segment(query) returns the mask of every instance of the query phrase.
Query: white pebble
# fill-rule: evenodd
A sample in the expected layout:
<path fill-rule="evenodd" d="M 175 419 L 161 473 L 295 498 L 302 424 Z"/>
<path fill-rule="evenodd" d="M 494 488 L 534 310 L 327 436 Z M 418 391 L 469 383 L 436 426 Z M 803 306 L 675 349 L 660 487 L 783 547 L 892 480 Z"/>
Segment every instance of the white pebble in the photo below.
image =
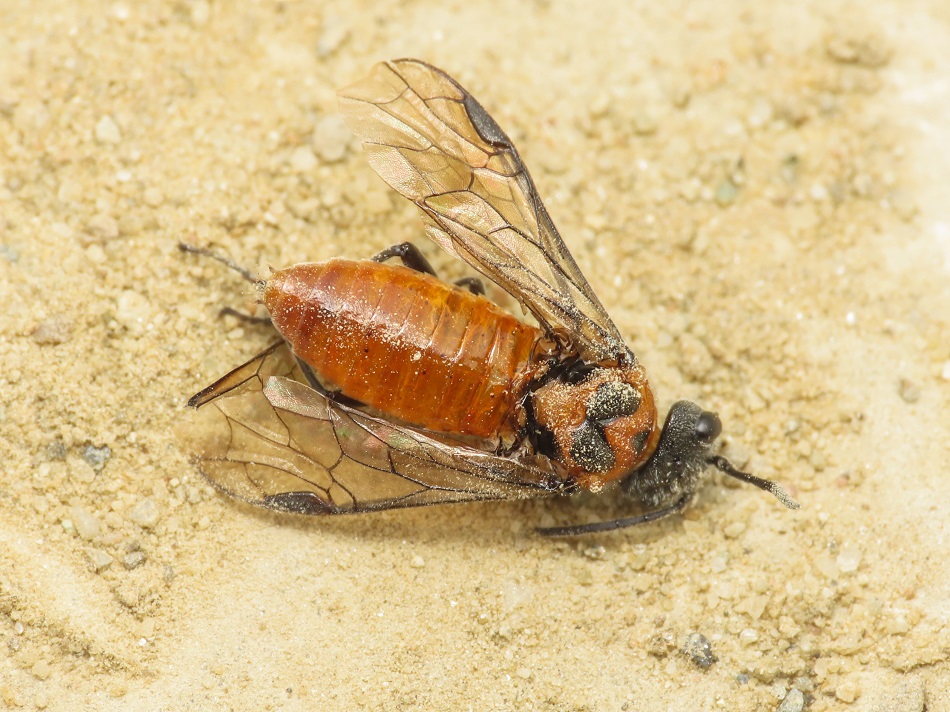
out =
<path fill-rule="evenodd" d="M 121 131 L 111 116 L 105 114 L 97 123 L 95 127 L 95 137 L 98 142 L 105 144 L 117 144 L 121 142 L 122 138 Z"/>
<path fill-rule="evenodd" d="M 158 506 L 154 500 L 150 498 L 145 498 L 140 501 L 127 512 L 126 518 L 136 524 L 144 528 L 153 528 L 158 521 L 160 512 Z"/>
<path fill-rule="evenodd" d="M 751 645 L 758 641 L 759 637 L 757 631 L 751 628 L 746 628 L 741 631 L 739 635 L 740 642 L 745 645 Z"/>
<path fill-rule="evenodd" d="M 97 214 L 89 220 L 86 227 L 91 234 L 102 239 L 107 240 L 116 239 L 119 235 L 119 229 L 117 221 L 107 214 Z"/>
<path fill-rule="evenodd" d="M 164 201 L 164 195 L 161 190 L 155 187 L 150 187 L 145 190 L 143 198 L 146 204 L 154 208 L 160 206 Z"/>
<path fill-rule="evenodd" d="M 197 27 L 201 27 L 207 24 L 207 23 L 210 18 L 211 11 L 210 4 L 205 0 L 197 0 L 191 8 L 191 19 L 193 24 Z"/>
<path fill-rule="evenodd" d="M 88 541 L 93 539 L 99 535 L 100 531 L 100 525 L 98 520 L 84 508 L 77 506 L 73 506 L 70 511 L 70 517 L 77 532 L 82 539 Z"/>
<path fill-rule="evenodd" d="M 723 528 L 723 534 L 728 538 L 735 538 L 741 535 L 746 530 L 747 526 L 745 522 L 738 521 L 740 522 L 734 522 L 728 525 Z"/>
<path fill-rule="evenodd" d="M 351 139 L 351 134 L 342 117 L 335 115 L 328 115 L 319 120 L 314 129 L 312 140 L 312 146 L 314 151 L 324 162 L 331 163 L 340 161 L 345 156 L 348 144 Z"/>
<path fill-rule="evenodd" d="M 290 164 L 292 169 L 299 173 L 307 173 L 313 170 L 317 164 L 317 160 L 313 152 L 309 146 L 298 146 L 292 153 L 290 157 Z"/>
<path fill-rule="evenodd" d="M 851 573 L 857 570 L 860 564 L 862 557 L 862 551 L 853 545 L 845 545 L 837 557 L 836 562 L 841 573 Z"/>
<path fill-rule="evenodd" d="M 854 680 L 849 678 L 841 681 L 835 688 L 835 694 L 836 698 L 843 702 L 848 703 L 854 702 L 861 694 L 861 689 L 859 684 Z"/>
<path fill-rule="evenodd" d="M 728 563 L 728 552 L 719 552 L 710 559 L 710 565 L 712 573 L 721 573 L 726 570 Z"/>
<path fill-rule="evenodd" d="M 115 317 L 117 322 L 134 332 L 141 332 L 152 316 L 152 307 L 148 300 L 142 295 L 132 290 L 123 290 L 116 302 L 116 312 Z"/>
<path fill-rule="evenodd" d="M 48 662 L 44 659 L 40 659 L 32 666 L 31 671 L 36 678 L 40 680 L 45 680 L 49 678 L 52 672 L 52 669 Z"/>
<path fill-rule="evenodd" d="M 317 53 L 320 58 L 326 58 L 338 49 L 346 40 L 349 36 L 350 32 L 349 28 L 338 19 L 334 17 L 329 19 L 324 26 L 323 30 L 317 43 Z"/>
<path fill-rule="evenodd" d="M 89 568 L 96 574 L 110 567 L 113 562 L 113 557 L 106 552 L 98 549 L 89 548 L 84 551 Z"/>

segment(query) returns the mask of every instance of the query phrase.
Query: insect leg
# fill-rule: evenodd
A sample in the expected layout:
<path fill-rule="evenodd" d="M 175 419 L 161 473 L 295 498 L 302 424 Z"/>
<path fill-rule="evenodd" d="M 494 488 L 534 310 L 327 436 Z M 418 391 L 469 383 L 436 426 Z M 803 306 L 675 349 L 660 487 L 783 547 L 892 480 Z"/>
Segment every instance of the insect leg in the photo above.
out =
<path fill-rule="evenodd" d="M 238 311 L 230 307 L 222 307 L 219 312 L 219 316 L 231 316 L 248 323 L 268 325 L 272 325 L 272 320 L 268 317 L 259 317 L 246 314 Z"/>
<path fill-rule="evenodd" d="M 304 361 L 295 355 L 294 357 L 299 368 L 312 388 L 335 402 L 354 408 L 365 407 L 365 404 L 344 394 L 340 391 L 330 391 L 319 380 L 311 367 Z"/>
<path fill-rule="evenodd" d="M 473 294 L 481 296 L 484 296 L 486 292 L 483 281 L 477 277 L 466 277 L 453 282 L 456 286 L 468 289 Z"/>
<path fill-rule="evenodd" d="M 319 380 L 310 366 L 298 356 L 294 355 L 296 361 L 298 366 L 305 377 L 309 385 L 315 390 L 325 395 L 329 393 L 327 390 Z"/>
<path fill-rule="evenodd" d="M 688 503 L 691 495 L 686 495 L 672 505 L 668 507 L 637 516 L 601 522 L 596 522 L 583 525 L 571 525 L 559 527 L 553 527 L 537 528 L 536 530 L 540 535 L 551 537 L 574 536 L 592 533 L 612 531 L 658 520 L 682 511 Z"/>
<path fill-rule="evenodd" d="M 372 257 L 371 260 L 377 262 L 383 262 L 393 257 L 397 257 L 402 261 L 403 265 L 411 269 L 431 275 L 436 276 L 435 272 L 431 265 L 418 248 L 413 243 L 405 242 L 400 244 L 392 246 Z"/>

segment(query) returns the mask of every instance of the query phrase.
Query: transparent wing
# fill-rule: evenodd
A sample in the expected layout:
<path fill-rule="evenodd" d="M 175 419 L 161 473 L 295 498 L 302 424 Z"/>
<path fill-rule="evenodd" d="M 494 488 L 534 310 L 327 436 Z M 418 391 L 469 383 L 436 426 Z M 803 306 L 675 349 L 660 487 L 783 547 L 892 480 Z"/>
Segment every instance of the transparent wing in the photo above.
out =
<path fill-rule="evenodd" d="M 583 358 L 593 361 L 615 359 L 627 351 L 618 332 L 564 244 L 539 197 L 534 184 L 510 139 L 474 98 L 442 71 L 418 60 L 404 59 L 377 64 L 368 77 L 340 92 L 340 108 L 351 129 L 362 140 L 369 163 L 387 183 L 425 211 L 428 237 L 503 287 L 532 312 L 549 333 L 567 335 Z"/>
<path fill-rule="evenodd" d="M 247 502 L 284 511 L 318 515 L 340 514 L 454 502 L 538 497 L 561 491 L 563 483 L 547 470 L 472 448 L 444 443 L 412 428 L 400 426 L 334 402 L 304 383 L 288 347 L 279 342 L 192 398 L 189 404 L 199 409 L 201 454 L 197 457 L 200 469 L 216 488 Z"/>

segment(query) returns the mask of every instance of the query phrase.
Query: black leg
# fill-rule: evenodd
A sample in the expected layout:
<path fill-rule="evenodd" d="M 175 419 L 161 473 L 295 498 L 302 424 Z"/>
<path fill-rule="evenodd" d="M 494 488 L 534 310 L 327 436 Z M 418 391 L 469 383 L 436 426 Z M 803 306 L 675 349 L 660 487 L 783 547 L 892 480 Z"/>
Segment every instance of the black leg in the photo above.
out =
<path fill-rule="evenodd" d="M 481 296 L 486 294 L 484 284 L 480 278 L 476 277 L 466 277 L 456 281 L 455 285 L 462 288 L 466 288 L 473 294 Z"/>
<path fill-rule="evenodd" d="M 312 388 L 323 394 L 328 394 L 327 390 L 317 378 L 312 369 L 305 361 L 295 355 L 295 359 L 298 366 Z"/>
<path fill-rule="evenodd" d="M 303 360 L 295 355 L 295 359 L 299 368 L 304 375 L 309 385 L 315 390 L 324 395 L 330 400 L 351 408 L 359 408 L 365 405 L 359 401 L 351 398 L 339 391 L 328 391 L 316 376 L 312 368 Z"/>
<path fill-rule="evenodd" d="M 268 317 L 258 317 L 242 313 L 230 307 L 222 307 L 219 312 L 219 316 L 231 316 L 247 323 L 267 325 L 271 325 L 273 321 Z"/>
<path fill-rule="evenodd" d="M 618 529 L 630 527 L 658 520 L 682 511 L 689 502 L 690 496 L 688 495 L 683 497 L 671 506 L 638 516 L 583 525 L 573 525 L 557 527 L 536 528 L 539 535 L 551 537 L 573 536 L 592 533 L 611 531 Z"/>
<path fill-rule="evenodd" d="M 385 261 L 393 257 L 397 257 L 402 261 L 403 265 L 411 269 L 431 275 L 436 276 L 435 272 L 431 265 L 418 248 L 413 243 L 405 242 L 386 249 L 371 258 L 372 261 L 381 262 Z"/>

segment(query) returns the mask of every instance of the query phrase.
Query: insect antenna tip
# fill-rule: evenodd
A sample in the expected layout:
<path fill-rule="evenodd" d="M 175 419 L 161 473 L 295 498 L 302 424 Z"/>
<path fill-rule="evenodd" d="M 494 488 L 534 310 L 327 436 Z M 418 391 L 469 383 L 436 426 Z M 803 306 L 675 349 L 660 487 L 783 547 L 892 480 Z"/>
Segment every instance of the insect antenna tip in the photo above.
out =
<path fill-rule="evenodd" d="M 789 509 L 798 509 L 802 506 L 786 492 L 784 488 L 775 482 L 740 471 L 724 457 L 720 456 L 709 457 L 708 463 L 725 473 L 737 479 L 755 486 L 770 493 Z"/>

